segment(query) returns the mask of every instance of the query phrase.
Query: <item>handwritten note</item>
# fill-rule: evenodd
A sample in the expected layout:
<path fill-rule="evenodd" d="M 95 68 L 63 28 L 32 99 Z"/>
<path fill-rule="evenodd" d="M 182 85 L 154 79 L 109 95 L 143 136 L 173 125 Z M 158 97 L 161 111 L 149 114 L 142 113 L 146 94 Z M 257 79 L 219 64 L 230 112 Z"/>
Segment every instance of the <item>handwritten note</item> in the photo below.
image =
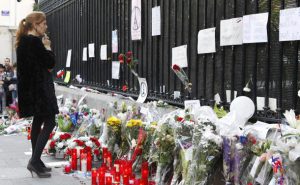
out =
<path fill-rule="evenodd" d="M 101 60 L 107 60 L 107 45 L 101 45 L 101 52 L 100 50 L 101 56 Z"/>
<path fill-rule="evenodd" d="M 71 60 L 72 50 L 68 50 L 66 62 L 66 67 L 70 67 L 71 63 Z"/>
<path fill-rule="evenodd" d="M 236 45 L 242 45 L 243 43 L 243 18 L 232 18 L 234 19 L 223 20 L 221 21 L 220 40 L 220 44 L 221 46 Z"/>
<path fill-rule="evenodd" d="M 268 42 L 267 32 L 268 14 L 269 13 L 260 13 L 262 14 L 257 14 L 247 15 L 243 16 L 243 43 L 259 43 Z"/>
<path fill-rule="evenodd" d="M 138 78 L 139 83 L 140 87 L 140 91 L 139 96 L 137 100 L 138 103 L 144 103 L 145 99 L 146 100 L 148 93 L 148 89 L 147 82 L 145 78 Z"/>
<path fill-rule="evenodd" d="M 161 17 L 160 6 L 158 6 L 153 8 L 152 9 L 152 36 L 156 36 L 161 35 Z"/>
<path fill-rule="evenodd" d="M 88 46 L 89 54 L 89 58 L 91 58 L 95 57 L 95 53 L 94 55 L 95 51 L 94 53 L 95 48 L 95 44 L 94 43 L 90 43 Z"/>
<path fill-rule="evenodd" d="M 280 15 L 279 34 L 279 40 L 282 41 L 287 41 L 300 40 L 300 8 L 289 8 L 291 9 L 280 10 Z"/>
<path fill-rule="evenodd" d="M 117 30 L 113 30 L 115 31 L 112 31 L 112 53 L 118 53 L 118 37 Z"/>
<path fill-rule="evenodd" d="M 184 103 L 185 109 L 189 109 L 192 113 L 193 112 L 198 109 L 200 109 L 201 105 L 200 104 L 200 100 L 188 100 L 184 101 Z"/>
<path fill-rule="evenodd" d="M 87 61 L 87 47 L 84 47 L 83 50 L 83 55 L 82 59 L 83 61 Z"/>
<path fill-rule="evenodd" d="M 181 94 L 181 92 L 179 91 L 174 91 L 174 99 L 176 99 L 180 98 Z"/>
<path fill-rule="evenodd" d="M 141 28 L 142 26 L 141 22 L 142 24 L 141 4 L 141 0 L 132 0 L 131 18 L 131 36 L 132 40 L 141 40 L 141 36 L 142 30 Z"/>
<path fill-rule="evenodd" d="M 215 34 L 215 32 L 216 28 L 210 28 L 208 29 L 200 30 L 198 34 L 198 54 L 212 53 L 216 52 Z"/>
<path fill-rule="evenodd" d="M 120 64 L 120 62 L 118 61 L 113 61 L 112 64 L 112 79 L 119 79 Z"/>
<path fill-rule="evenodd" d="M 65 83 L 69 83 L 71 75 L 71 72 L 69 71 L 67 71 L 64 81 Z"/>
<path fill-rule="evenodd" d="M 180 46 L 178 47 L 172 48 L 172 67 L 175 63 L 176 64 L 182 68 L 184 67 L 188 67 L 187 56 L 187 45 L 182 45 L 184 46 Z"/>

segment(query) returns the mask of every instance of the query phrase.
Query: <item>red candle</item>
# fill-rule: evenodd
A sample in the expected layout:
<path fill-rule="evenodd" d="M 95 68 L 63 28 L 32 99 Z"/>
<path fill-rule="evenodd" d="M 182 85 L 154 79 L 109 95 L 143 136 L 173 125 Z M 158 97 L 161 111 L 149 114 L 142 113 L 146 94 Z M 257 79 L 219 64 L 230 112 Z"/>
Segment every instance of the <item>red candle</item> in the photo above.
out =
<path fill-rule="evenodd" d="M 77 170 L 77 151 L 78 150 L 74 149 L 72 151 L 72 161 L 71 159 L 72 163 L 72 170 Z"/>
<path fill-rule="evenodd" d="M 112 158 L 112 154 L 109 152 L 108 151 L 107 158 L 107 164 L 108 162 L 107 166 L 110 167 L 111 166 Z"/>
<path fill-rule="evenodd" d="M 64 170 L 66 174 L 70 173 L 71 171 L 71 165 L 69 164 L 67 165 L 65 165 L 65 169 Z"/>
<path fill-rule="evenodd" d="M 117 183 L 121 182 L 120 181 L 120 173 L 116 173 L 114 176 L 114 181 Z"/>
<path fill-rule="evenodd" d="M 92 179 L 92 185 L 97 185 L 97 171 L 94 167 L 92 170 L 92 175 L 91 173 Z"/>
<path fill-rule="evenodd" d="M 105 180 L 106 178 L 106 185 L 112 185 L 112 176 L 106 176 Z"/>
<path fill-rule="evenodd" d="M 105 183 L 105 169 L 102 167 L 101 166 L 98 170 L 98 177 L 99 185 L 104 185 Z"/>
<path fill-rule="evenodd" d="M 92 156 L 90 152 L 88 152 L 87 157 L 87 171 L 91 171 L 92 167 Z"/>
<path fill-rule="evenodd" d="M 115 160 L 114 163 L 114 167 L 116 168 L 116 172 L 120 172 L 120 161 L 119 160 Z"/>
<path fill-rule="evenodd" d="M 148 175 L 149 173 L 148 169 L 142 169 L 142 179 L 148 179 Z"/>
<path fill-rule="evenodd" d="M 82 171 L 81 161 L 83 157 L 81 156 L 84 154 L 84 150 L 82 149 L 78 150 L 80 151 L 79 158 L 80 171 Z"/>
<path fill-rule="evenodd" d="M 129 177 L 125 175 L 123 177 L 123 185 L 129 185 Z"/>
<path fill-rule="evenodd" d="M 106 163 L 106 161 L 108 150 L 107 148 L 103 148 L 103 152 L 102 159 L 103 157 L 103 162 Z"/>

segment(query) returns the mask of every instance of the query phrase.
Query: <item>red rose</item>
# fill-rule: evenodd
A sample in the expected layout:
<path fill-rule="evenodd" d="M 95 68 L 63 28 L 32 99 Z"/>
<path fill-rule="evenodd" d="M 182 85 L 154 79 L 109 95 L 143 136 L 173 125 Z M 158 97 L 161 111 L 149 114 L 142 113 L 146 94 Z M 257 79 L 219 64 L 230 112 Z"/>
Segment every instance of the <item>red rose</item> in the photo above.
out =
<path fill-rule="evenodd" d="M 123 85 L 122 90 L 122 91 L 126 92 L 128 88 L 127 85 Z"/>
<path fill-rule="evenodd" d="M 87 153 L 91 152 L 92 148 L 91 150 L 91 147 L 87 146 L 84 148 L 84 152 Z"/>
<path fill-rule="evenodd" d="M 180 71 L 181 68 L 177 65 L 175 63 L 172 68 L 173 68 L 174 71 Z"/>
<path fill-rule="evenodd" d="M 126 54 L 127 58 L 130 58 L 132 55 L 133 54 L 132 51 L 128 51 Z"/>
<path fill-rule="evenodd" d="M 49 136 L 49 140 L 51 140 L 55 134 L 55 132 L 52 132 Z"/>
<path fill-rule="evenodd" d="M 132 59 L 131 58 L 127 58 L 126 62 L 128 63 L 126 64 L 130 64 L 132 61 Z"/>
<path fill-rule="evenodd" d="M 99 156 L 100 155 L 100 151 L 97 149 L 94 150 L 94 155 Z"/>
<path fill-rule="evenodd" d="M 71 138 L 71 134 L 67 133 L 65 133 L 65 137 L 66 139 L 70 139 Z"/>
<path fill-rule="evenodd" d="M 180 122 L 182 122 L 184 119 L 181 117 L 177 117 L 177 121 Z"/>
<path fill-rule="evenodd" d="M 124 54 L 120 54 L 118 58 L 121 63 L 123 63 L 124 61 Z M 122 61 L 123 62 L 121 62 L 121 61 Z"/>
<path fill-rule="evenodd" d="M 84 116 L 87 116 L 88 114 L 88 112 L 84 112 Z"/>
<path fill-rule="evenodd" d="M 76 142 L 78 146 L 84 146 L 84 142 L 80 140 L 74 140 L 74 142 Z"/>
<path fill-rule="evenodd" d="M 60 140 L 65 140 L 66 138 L 64 134 L 60 135 Z"/>
<path fill-rule="evenodd" d="M 54 149 L 56 144 L 56 140 L 55 142 L 54 140 L 50 142 L 50 149 Z"/>

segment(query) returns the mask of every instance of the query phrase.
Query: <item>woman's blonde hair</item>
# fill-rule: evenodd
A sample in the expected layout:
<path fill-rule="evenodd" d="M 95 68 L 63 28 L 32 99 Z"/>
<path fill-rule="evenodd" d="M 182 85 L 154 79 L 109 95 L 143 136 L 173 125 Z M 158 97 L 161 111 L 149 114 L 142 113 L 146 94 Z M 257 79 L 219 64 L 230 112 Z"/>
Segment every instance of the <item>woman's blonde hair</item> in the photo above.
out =
<path fill-rule="evenodd" d="M 45 13 L 39 11 L 35 11 L 31 13 L 25 17 L 27 18 L 22 19 L 19 25 L 16 35 L 16 48 L 17 46 L 18 48 L 21 37 L 28 34 L 28 31 L 32 31 L 30 30 L 34 29 L 34 24 L 39 24 L 45 20 L 46 20 L 46 16 Z"/>

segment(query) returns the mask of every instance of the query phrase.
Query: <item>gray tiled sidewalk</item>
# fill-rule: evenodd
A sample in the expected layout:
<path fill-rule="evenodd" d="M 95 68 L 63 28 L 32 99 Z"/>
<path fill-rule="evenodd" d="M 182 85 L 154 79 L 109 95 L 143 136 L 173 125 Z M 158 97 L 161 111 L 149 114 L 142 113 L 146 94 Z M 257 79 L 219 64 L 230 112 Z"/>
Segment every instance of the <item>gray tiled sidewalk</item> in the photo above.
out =
<path fill-rule="evenodd" d="M 27 140 L 25 134 L 21 134 L 13 136 L 0 136 L 0 185 L 38 185 L 42 184 L 49 185 L 85 185 L 83 184 L 89 185 L 90 181 L 84 179 L 80 179 L 67 175 L 63 174 L 62 168 L 52 168 L 52 177 L 48 179 L 40 179 L 34 173 L 34 178 L 32 178 L 30 172 L 26 168 L 30 156 L 25 155 L 24 152 L 29 152 L 31 146 L 30 141 Z M 41 158 L 45 163 L 50 162 L 54 162 L 59 161 L 52 156 L 48 156 Z"/>

